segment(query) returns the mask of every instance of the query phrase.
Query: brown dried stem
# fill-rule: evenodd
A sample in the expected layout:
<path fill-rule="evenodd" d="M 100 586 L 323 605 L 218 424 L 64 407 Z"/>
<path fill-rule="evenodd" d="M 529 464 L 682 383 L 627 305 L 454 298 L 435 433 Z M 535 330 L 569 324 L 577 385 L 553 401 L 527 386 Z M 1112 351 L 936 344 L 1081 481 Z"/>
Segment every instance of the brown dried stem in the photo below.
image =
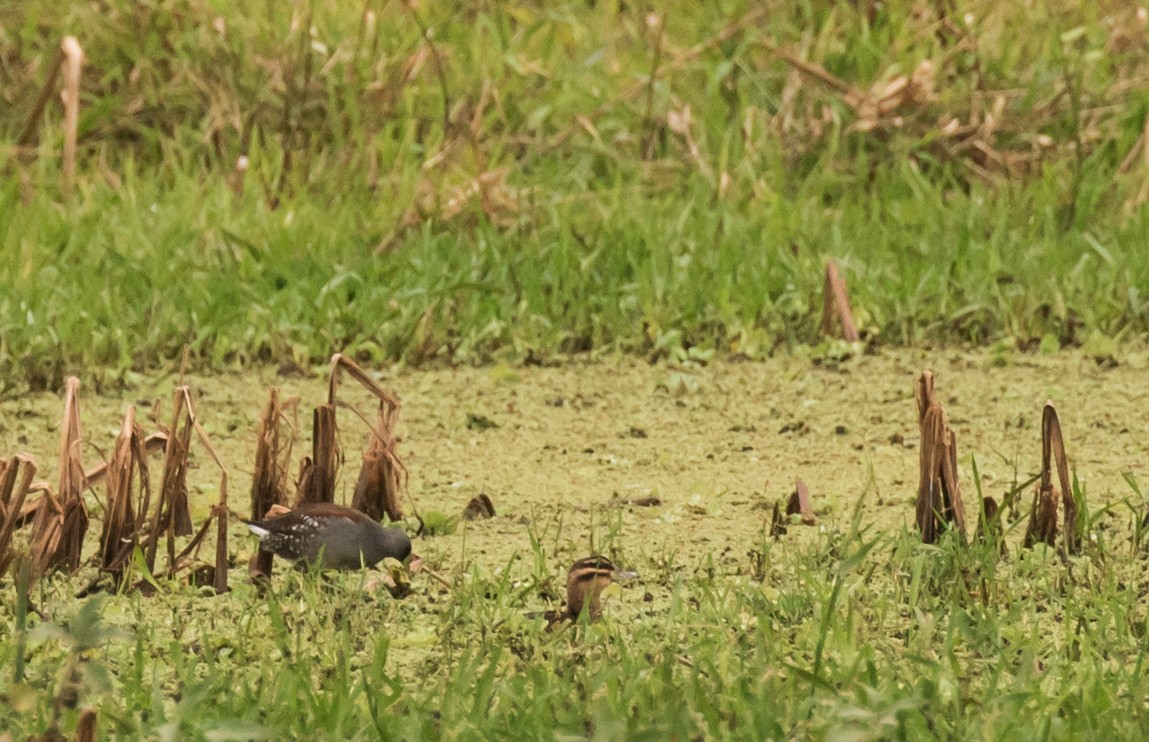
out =
<path fill-rule="evenodd" d="M 858 342 L 859 336 L 850 306 L 845 282 L 841 277 L 836 261 L 828 260 L 826 265 L 823 298 L 822 334 L 826 336 L 832 335 L 836 324 L 841 327 L 843 338 L 848 342 Z"/>
<path fill-rule="evenodd" d="M 1039 487 L 1035 490 L 1033 505 L 1024 540 L 1024 547 L 1029 548 L 1040 542 L 1054 547 L 1058 528 L 1057 521 L 1057 506 L 1058 494 L 1055 487 L 1047 489 Z"/>
<path fill-rule="evenodd" d="M 75 742 L 96 742 L 97 712 L 91 708 L 84 708 L 80 713 L 76 729 Z"/>
<path fill-rule="evenodd" d="M 20 511 L 35 474 L 36 468 L 35 459 L 25 454 L 17 454 L 10 460 L 0 460 L 0 577 L 5 574 L 13 559 L 11 540 Z"/>
<path fill-rule="evenodd" d="M 919 377 L 915 384 L 915 398 L 919 414 L 919 424 L 923 419 L 930 406 L 936 403 L 935 381 L 932 372 L 928 370 L 924 370 Z"/>
<path fill-rule="evenodd" d="M 213 587 L 217 594 L 228 591 L 227 527 L 228 523 L 228 476 L 218 453 L 211 444 L 206 432 L 197 419 L 189 396 L 185 401 L 190 423 L 202 445 L 220 470 L 220 497 L 218 502 L 212 509 L 211 515 L 205 519 L 185 548 L 174 557 L 165 571 L 156 574 L 157 577 L 169 577 L 176 574 L 198 557 L 199 550 L 214 519 L 217 526 L 215 564 L 209 568 Z"/>
<path fill-rule="evenodd" d="M 33 483 L 29 493 L 39 493 L 41 497 L 31 502 L 26 502 L 21 511 L 17 524 L 17 528 L 25 526 L 29 521 L 34 519 L 45 505 L 53 507 L 49 499 L 55 501 L 48 483 L 42 481 Z M 83 473 L 83 484 L 80 490 L 82 492 L 96 486 L 105 480 L 107 469 L 107 462 L 102 462 Z M 144 441 L 144 451 L 150 455 L 166 447 L 167 435 L 161 432 L 156 432 L 148 436 Z M 59 505 L 57 501 L 54 506 L 59 511 Z"/>
<path fill-rule="evenodd" d="M 1033 506 L 1024 541 L 1026 548 L 1040 542 L 1053 546 L 1056 540 L 1058 500 L 1064 509 L 1064 539 L 1066 552 L 1070 554 L 1078 553 L 1080 546 L 1077 530 L 1077 507 L 1073 497 L 1072 487 L 1060 424 L 1056 411 L 1051 401 L 1047 401 L 1043 409 L 1042 428 L 1042 467 L 1040 483 L 1035 493 Z M 1053 485 L 1053 466 L 1057 469 L 1059 487 Z"/>
<path fill-rule="evenodd" d="M 336 411 L 333 404 L 325 404 L 315 408 L 313 418 L 312 456 L 303 460 L 297 487 L 298 492 L 294 507 L 310 503 L 329 503 L 334 501 L 335 484 L 340 456 L 337 439 Z"/>
<path fill-rule="evenodd" d="M 61 429 L 59 460 L 60 481 L 55 496 L 45 487 L 38 504 L 33 525 L 32 544 L 33 574 L 38 577 L 50 570 L 58 568 L 73 573 L 80 565 L 84 540 L 90 520 L 82 495 L 87 486 L 87 478 L 84 473 L 81 455 L 82 437 L 78 398 L 79 380 L 71 376 L 65 382 L 65 406 Z"/>
<path fill-rule="evenodd" d="M 89 522 L 89 517 L 82 495 L 87 486 L 87 478 L 84 473 L 81 451 L 83 441 L 78 399 L 79 381 L 76 377 L 68 377 L 65 387 L 65 408 L 61 431 L 59 462 L 60 477 L 57 492 L 63 512 L 61 539 L 62 551 L 57 553 L 55 560 L 68 571 L 75 571 L 80 565 L 84 540 Z"/>
<path fill-rule="evenodd" d="M 776 540 L 787 533 L 787 527 L 786 520 L 783 515 L 781 507 L 778 501 L 775 501 L 772 508 L 770 522 L 770 536 Z"/>
<path fill-rule="evenodd" d="M 398 404 L 386 399 L 380 399 L 376 423 L 372 428 L 371 437 L 364 455 L 353 498 L 352 507 L 365 513 L 375 520 L 381 520 L 385 513 L 392 522 L 404 518 L 398 494 L 406 487 L 407 471 L 396 455 L 394 429 L 399 410 Z"/>
<path fill-rule="evenodd" d="M 351 359 L 342 354 L 334 354 L 331 360 L 332 368 L 329 377 L 329 403 L 335 405 L 339 371 L 344 370 L 376 397 L 388 402 L 397 408 L 399 404 L 398 400 L 381 387 L 367 372 Z"/>
<path fill-rule="evenodd" d="M 86 471 L 84 475 L 84 485 L 82 489 L 86 490 L 96 486 L 104 481 L 107 475 L 108 464 L 103 462 Z M 167 448 L 168 434 L 161 432 L 149 434 L 143 441 L 143 448 L 145 453 L 150 455 Z"/>
<path fill-rule="evenodd" d="M 334 406 L 337 401 L 337 387 L 340 370 L 346 372 L 379 400 L 376 422 L 371 427 L 371 434 L 357 481 L 352 506 L 379 521 L 385 513 L 392 522 L 403 518 L 399 494 L 406 489 L 407 472 L 396 452 L 395 429 L 400 408 L 399 400 L 384 389 L 363 369 L 351 359 L 342 354 L 334 354 L 331 363 L 328 404 Z"/>
<path fill-rule="evenodd" d="M 921 422 L 920 467 L 919 489 L 916 507 L 916 523 L 924 543 L 935 543 L 938 537 L 939 526 L 938 522 L 940 514 L 943 509 L 940 482 L 938 475 L 942 453 L 941 448 L 944 437 L 944 423 L 938 406 L 934 405 L 928 409 Z"/>
<path fill-rule="evenodd" d="M 257 442 L 251 496 L 251 519 L 258 520 L 264 518 L 273 506 L 287 504 L 287 479 L 286 462 L 289 458 L 294 439 L 294 429 L 286 436 L 282 433 L 283 409 L 279 389 L 271 388 L 269 398 L 261 416 Z M 249 563 L 249 574 L 253 577 L 271 577 L 273 562 L 273 554 L 260 548 Z"/>
<path fill-rule="evenodd" d="M 982 500 L 977 529 L 977 539 L 984 543 L 998 543 L 1000 551 L 1004 555 L 1006 546 L 1003 536 L 1001 509 L 993 497 L 985 496 Z"/>
<path fill-rule="evenodd" d="M 942 479 L 944 502 L 946 509 L 943 514 L 946 520 L 954 524 L 958 531 L 964 544 L 967 533 L 963 501 L 961 496 L 957 473 L 956 435 L 946 426 L 946 440 L 945 455 L 943 459 Z"/>
<path fill-rule="evenodd" d="M 956 436 L 948 429 L 943 408 L 936 402 L 933 374 L 925 370 L 916 383 L 915 394 L 921 422 L 920 479 L 916 508 L 916 521 L 923 543 L 936 543 L 944 523 L 950 523 L 955 527 L 964 543 L 966 538 L 965 516 L 957 476 Z"/>
<path fill-rule="evenodd" d="M 202 426 L 196 418 L 189 398 L 188 403 L 190 417 L 200 441 L 220 471 L 219 499 L 212 512 L 212 517 L 216 518 L 217 526 L 216 557 L 215 562 L 213 586 L 217 594 L 228 591 L 227 531 L 228 527 L 228 478 L 226 469 Z M 211 521 L 210 517 L 205 525 Z"/>
<path fill-rule="evenodd" d="M 187 386 L 178 386 L 173 395 L 173 414 L 165 449 L 159 501 L 153 513 L 148 546 L 145 559 L 149 571 L 154 571 L 160 533 L 165 533 L 169 565 L 175 560 L 175 537 L 191 535 L 193 530 L 188 502 L 187 475 L 192 425 L 190 417 L 190 394 Z"/>
<path fill-rule="evenodd" d="M 122 584 L 125 563 L 138 542 L 140 525 L 145 519 L 150 499 L 150 490 L 141 430 L 135 421 L 134 406 L 129 406 L 107 471 L 107 497 L 100 546 L 100 569 L 113 575 L 117 588 Z M 141 505 L 138 512 L 133 505 L 133 479 L 137 472 L 140 478 Z"/>
<path fill-rule="evenodd" d="M 795 491 L 791 495 L 787 505 L 786 512 L 787 516 L 799 515 L 802 525 L 815 525 L 817 521 L 813 512 L 809 492 L 807 486 L 801 479 L 797 479 Z"/>
<path fill-rule="evenodd" d="M 45 109 L 55 87 L 56 80 L 59 75 L 64 59 L 63 49 L 53 57 L 42 87 L 34 105 L 17 140 L 17 147 L 23 148 L 29 146 L 35 137 L 39 121 Z"/>

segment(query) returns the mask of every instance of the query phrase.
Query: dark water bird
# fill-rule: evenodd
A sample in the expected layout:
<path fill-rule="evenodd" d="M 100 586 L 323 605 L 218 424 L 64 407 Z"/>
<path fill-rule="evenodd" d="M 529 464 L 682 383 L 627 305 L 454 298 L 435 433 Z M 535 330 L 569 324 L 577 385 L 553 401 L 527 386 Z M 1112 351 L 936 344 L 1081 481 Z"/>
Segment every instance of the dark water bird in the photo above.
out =
<path fill-rule="evenodd" d="M 602 614 L 604 592 L 611 584 L 635 578 L 637 573 L 620 569 L 609 559 L 599 554 L 575 561 L 568 572 L 566 605 L 562 611 L 551 610 L 542 614 L 552 626 L 560 622 L 577 620 L 585 609 L 589 621 L 598 620 Z"/>
<path fill-rule="evenodd" d="M 308 565 L 318 564 L 323 569 L 349 570 L 373 566 L 388 557 L 401 561 L 410 555 L 412 548 L 410 537 L 401 529 L 385 527 L 358 510 L 328 503 L 313 503 L 301 506 L 284 514 L 266 518 L 260 521 L 244 521 L 248 528 L 261 539 L 261 548 L 283 558 Z"/>

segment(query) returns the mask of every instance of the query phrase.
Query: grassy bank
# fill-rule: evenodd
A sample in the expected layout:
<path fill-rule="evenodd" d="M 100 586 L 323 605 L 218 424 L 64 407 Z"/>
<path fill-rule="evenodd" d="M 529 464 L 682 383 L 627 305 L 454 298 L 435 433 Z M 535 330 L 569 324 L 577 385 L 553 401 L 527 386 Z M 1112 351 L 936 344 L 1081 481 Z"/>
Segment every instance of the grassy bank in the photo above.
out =
<path fill-rule="evenodd" d="M 168 363 L 186 344 L 204 365 L 322 358 L 341 347 L 374 359 L 524 360 L 603 347 L 643 352 L 695 346 L 759 356 L 790 344 L 817 342 L 821 262 L 829 255 L 841 261 L 863 328 L 879 342 L 1079 344 L 1093 336 L 1145 335 L 1149 265 L 1137 256 L 1149 233 L 1143 202 L 1149 189 L 1140 139 L 1149 99 L 1139 82 L 1149 71 L 1144 25 L 1132 8 L 1052 8 L 983 2 L 960 3 L 949 12 L 911 3 L 704 4 L 643 11 L 622 3 L 520 4 L 284 3 L 79 3 L 66 10 L 36 0 L 0 9 L 0 165 L 9 176 L 0 190 L 0 366 L 8 383 L 54 386 L 66 372 L 110 374 Z M 65 34 L 76 34 L 86 51 L 75 192 L 61 190 L 61 110 L 54 93 L 40 114 L 34 106 Z"/>

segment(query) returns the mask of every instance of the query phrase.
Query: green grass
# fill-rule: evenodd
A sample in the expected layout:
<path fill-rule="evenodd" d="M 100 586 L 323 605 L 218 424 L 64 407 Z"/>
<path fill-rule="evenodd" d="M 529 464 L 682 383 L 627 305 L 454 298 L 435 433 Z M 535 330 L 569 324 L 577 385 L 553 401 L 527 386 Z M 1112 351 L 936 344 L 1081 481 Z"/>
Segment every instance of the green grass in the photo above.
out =
<path fill-rule="evenodd" d="M 1136 149 L 1149 101 L 1138 82 L 1149 68 L 1144 38 L 1118 33 L 1136 21 L 1120 10 L 1036 9 L 969 1 L 943 19 L 903 2 L 885 3 L 872 19 L 849 3 L 777 4 L 738 26 L 754 9 L 736 2 L 666 10 L 651 18 L 619 3 L 368 5 L 373 17 L 335 1 L 233 5 L 199 0 L 59 6 L 33 0 L 0 10 L 0 166 L 11 175 L 0 188 L 0 369 L 8 383 L 50 387 L 77 370 L 98 377 L 169 364 L 187 344 L 200 365 L 320 359 L 341 348 L 374 360 L 523 360 L 591 349 L 649 352 L 668 343 L 758 356 L 818 339 L 821 267 L 828 255 L 841 261 L 861 324 L 877 343 L 1080 344 L 1092 337 L 1144 336 L 1149 324 L 1144 170 Z M 29 148 L 15 148 L 61 35 L 77 32 L 86 50 L 78 187 L 70 198 L 60 192 L 60 110 L 51 102 Z M 845 96 L 782 60 L 777 47 L 863 92 L 931 61 L 934 81 L 867 132 Z M 240 155 L 251 161 L 241 196 L 227 185 Z M 943 133 L 952 118 L 963 135 Z M 992 127 L 983 120 L 1000 98 Z"/>
<path fill-rule="evenodd" d="M 243 583 L 222 597 L 207 597 L 173 585 L 151 599 L 133 595 L 70 602 L 55 591 L 67 587 L 59 580 L 37 598 L 57 607 L 55 620 L 30 629 L 24 677 L 13 678 L 15 641 L 0 641 L 1 689 L 9 703 L 0 709 L 0 726 L 20 737 L 46 729 L 69 668 L 76 667 L 78 705 L 95 707 L 105 733 L 130 738 L 228 739 L 339 738 L 489 738 L 513 734 L 522 739 L 584 738 L 891 739 L 1138 739 L 1149 731 L 1145 698 L 1146 610 L 1140 597 L 1146 580 L 1126 544 L 1095 541 L 1067 566 L 1049 549 L 1018 549 L 1001 561 L 994 546 L 924 546 L 907 530 L 879 536 L 838 522 L 812 539 L 775 543 L 764 532 L 754 550 L 719 560 L 677 564 L 672 553 L 645 552 L 619 542 L 642 577 L 612 603 L 606 621 L 550 633 L 522 614 L 543 604 L 542 593 L 552 592 L 562 567 L 546 555 L 560 545 L 543 543 L 492 574 L 459 564 L 452 568 L 454 590 L 400 601 L 364 590 L 361 576 L 282 575 L 264 596 Z M 421 661 L 397 665 L 395 658 L 423 650 Z M 61 709 L 60 728 L 74 725 L 75 711 Z"/>

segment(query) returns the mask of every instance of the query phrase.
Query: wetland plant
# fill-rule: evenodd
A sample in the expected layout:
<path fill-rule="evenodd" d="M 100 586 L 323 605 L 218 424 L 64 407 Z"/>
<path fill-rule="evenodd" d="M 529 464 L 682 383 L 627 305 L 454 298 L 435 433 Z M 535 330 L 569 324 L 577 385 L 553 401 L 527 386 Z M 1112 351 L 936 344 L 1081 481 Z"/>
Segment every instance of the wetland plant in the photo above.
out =
<path fill-rule="evenodd" d="M 35 575 L 41 575 L 50 569 L 60 569 L 72 573 L 80 566 L 83 544 L 89 521 L 89 517 L 82 495 L 86 483 L 81 454 L 82 437 L 78 395 L 79 379 L 70 376 L 65 383 L 65 406 L 61 428 L 59 459 L 59 484 L 55 495 L 46 487 L 39 499 L 32 530 L 32 551 Z"/>
<path fill-rule="evenodd" d="M 918 407 L 921 431 L 920 458 L 921 469 L 916 508 L 916 520 L 923 543 L 936 543 L 943 528 L 950 524 L 955 528 L 964 543 L 966 535 L 964 510 L 957 478 L 956 436 L 948 427 L 943 407 L 936 400 L 933 374 L 928 370 L 922 372 L 915 386 L 915 396 Z"/>
<path fill-rule="evenodd" d="M 1051 401 L 1047 401 L 1043 409 L 1042 424 L 1042 468 L 1040 482 L 1034 493 L 1033 504 L 1023 543 L 1028 549 L 1040 542 L 1054 547 L 1058 529 L 1058 507 L 1060 502 L 1063 511 L 1063 539 L 1065 551 L 1070 555 L 1080 552 L 1080 536 L 1078 526 L 1078 506 L 1074 496 L 1074 488 L 1070 480 L 1068 465 L 1059 418 Z M 1053 466 L 1056 466 L 1059 488 L 1053 485 Z"/>
<path fill-rule="evenodd" d="M 10 460 L 0 459 L 0 576 L 4 575 L 12 561 L 11 537 L 36 470 L 35 462 L 28 455 L 18 454 Z"/>
<path fill-rule="evenodd" d="M 274 506 L 285 506 L 288 500 L 287 466 L 294 440 L 294 428 L 284 431 L 285 412 L 288 407 L 294 412 L 298 399 L 282 401 L 279 388 L 272 388 L 269 392 L 269 398 L 261 414 L 257 437 L 251 493 L 251 520 L 259 520 L 267 516 Z M 249 575 L 253 578 L 269 578 L 272 571 L 273 553 L 260 548 L 249 562 Z"/>

